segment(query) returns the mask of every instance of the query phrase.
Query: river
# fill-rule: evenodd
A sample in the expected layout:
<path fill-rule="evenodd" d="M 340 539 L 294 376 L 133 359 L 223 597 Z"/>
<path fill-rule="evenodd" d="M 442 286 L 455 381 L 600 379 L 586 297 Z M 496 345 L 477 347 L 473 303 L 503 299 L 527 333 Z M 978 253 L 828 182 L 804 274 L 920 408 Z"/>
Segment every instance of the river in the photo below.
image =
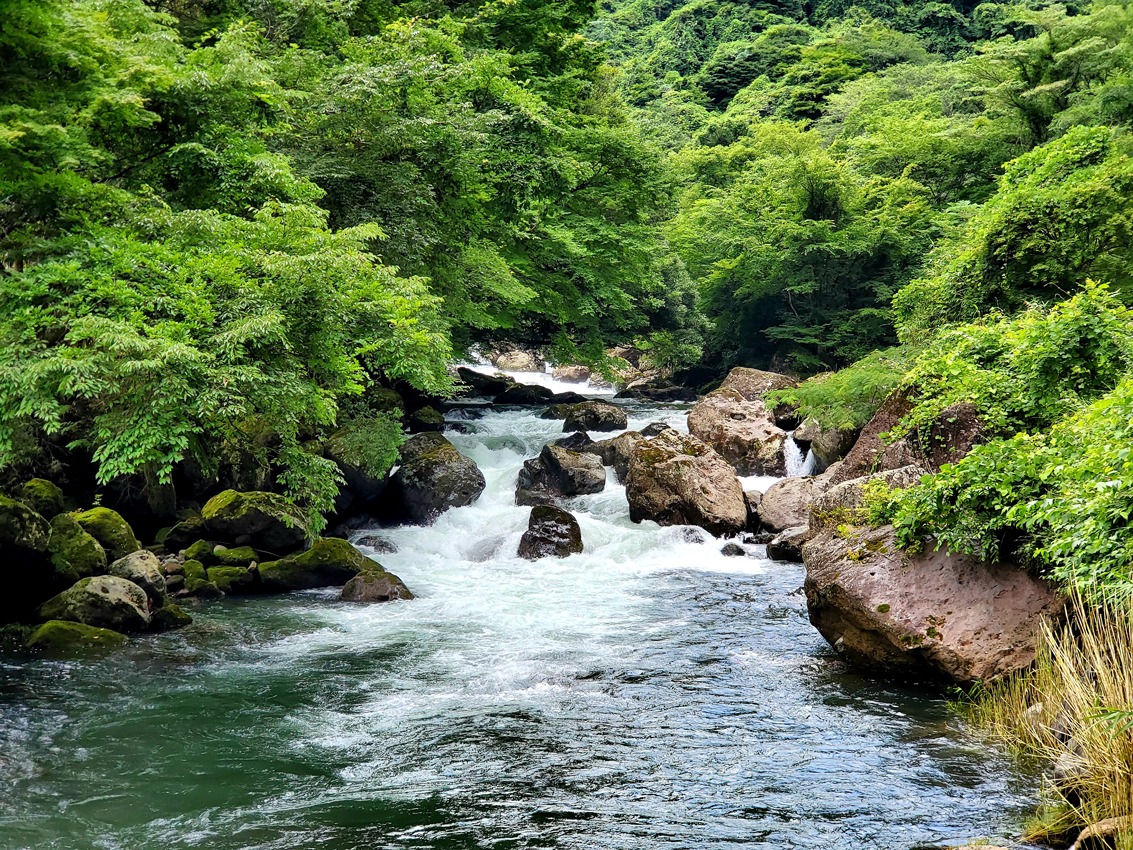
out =
<path fill-rule="evenodd" d="M 488 488 L 475 505 L 450 511 L 433 526 L 382 530 L 400 551 L 378 557 L 418 595 L 417 600 L 370 607 L 339 603 L 329 590 L 269 599 L 233 599 L 201 607 L 189 629 L 135 640 L 127 650 L 98 661 L 0 663 L 0 848 L 132 850 L 380 850 L 384 848 L 657 848 L 661 850 L 772 848 L 907 850 L 1012 834 L 1029 808 L 1037 782 L 967 735 L 939 696 L 872 681 L 846 669 L 807 622 L 800 566 L 768 561 L 762 547 L 748 546 L 748 557 L 724 557 L 719 543 L 682 530 L 629 522 L 624 492 L 610 471 L 606 491 L 572 501 L 587 550 L 581 555 L 532 563 L 514 557 L 529 511 L 512 504 L 517 468 L 562 428 L 529 412 L 491 411 L 451 439 L 483 469 Z M 661 419 L 683 428 L 684 410 L 637 407 L 631 412 L 631 428 Z"/>

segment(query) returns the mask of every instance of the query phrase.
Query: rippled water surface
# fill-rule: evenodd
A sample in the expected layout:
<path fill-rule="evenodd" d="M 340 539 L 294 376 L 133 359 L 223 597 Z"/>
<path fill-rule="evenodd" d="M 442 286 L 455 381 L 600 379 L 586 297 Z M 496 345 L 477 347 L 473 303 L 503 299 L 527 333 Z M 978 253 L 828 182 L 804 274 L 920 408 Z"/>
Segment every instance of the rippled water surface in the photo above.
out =
<path fill-rule="evenodd" d="M 129 650 L 95 663 L 37 661 L 0 667 L 0 848 L 375 850 L 379 848 L 782 848 L 907 850 L 1013 833 L 1035 785 L 992 752 L 964 735 L 940 699 L 862 679 L 845 670 L 806 621 L 801 567 L 768 561 L 754 545 L 746 558 L 729 558 L 682 530 L 630 523 L 623 488 L 610 478 L 605 492 L 575 501 L 587 551 L 580 556 L 532 563 L 513 557 L 529 511 L 511 504 L 517 468 L 562 426 L 527 413 L 490 413 L 469 423 L 474 432 L 452 438 L 484 469 L 489 488 L 476 505 L 448 512 L 432 527 L 385 530 L 400 551 L 380 559 L 419 595 L 415 601 L 368 607 L 339 603 L 329 590 L 274 599 L 230 600 L 199 609 L 189 629 L 134 642 Z M 638 409 L 630 426 L 665 418 L 680 425 L 683 412 Z"/>

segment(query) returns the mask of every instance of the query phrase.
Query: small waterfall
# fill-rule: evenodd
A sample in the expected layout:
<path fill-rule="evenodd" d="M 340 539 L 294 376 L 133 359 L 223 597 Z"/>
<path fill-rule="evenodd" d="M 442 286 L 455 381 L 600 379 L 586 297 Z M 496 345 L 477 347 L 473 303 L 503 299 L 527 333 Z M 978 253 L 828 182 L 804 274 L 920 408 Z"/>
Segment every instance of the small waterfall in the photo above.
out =
<path fill-rule="evenodd" d="M 788 435 L 784 447 L 786 477 L 803 477 L 815 474 L 817 463 L 817 459 L 812 450 L 808 450 L 804 458 L 800 447 L 792 435 Z"/>

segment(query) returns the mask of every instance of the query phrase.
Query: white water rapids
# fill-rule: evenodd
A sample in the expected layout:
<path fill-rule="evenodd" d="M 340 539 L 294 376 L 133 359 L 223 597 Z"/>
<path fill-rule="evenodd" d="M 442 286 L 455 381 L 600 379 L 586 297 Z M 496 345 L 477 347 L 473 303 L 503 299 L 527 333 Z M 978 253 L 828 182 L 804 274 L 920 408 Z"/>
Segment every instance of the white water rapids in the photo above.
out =
<path fill-rule="evenodd" d="M 192 628 L 135 642 L 131 650 L 99 662 L 36 662 L 0 669 L 0 848 L 48 850 L 341 850 L 505 848 L 675 850 L 802 848 L 809 850 L 906 850 L 1011 834 L 1034 786 L 1002 759 L 964 736 L 937 697 L 871 681 L 846 670 L 806 621 L 801 567 L 768 561 L 761 546 L 747 546 L 748 557 L 724 557 L 718 542 L 699 532 L 630 522 L 623 488 L 609 471 L 605 492 L 572 501 L 586 547 L 582 555 L 529 562 L 514 556 L 530 510 L 513 505 L 515 479 L 522 461 L 561 433 L 562 423 L 513 409 L 464 421 L 473 432 L 450 437 L 484 472 L 488 488 L 474 505 L 449 511 L 432 526 L 372 529 L 398 546 L 398 553 L 375 555 L 417 594 L 416 600 L 373 606 L 341 604 L 329 590 L 273 599 L 237 599 L 198 609 Z M 632 429 L 660 419 L 683 428 L 682 409 L 632 407 Z"/>

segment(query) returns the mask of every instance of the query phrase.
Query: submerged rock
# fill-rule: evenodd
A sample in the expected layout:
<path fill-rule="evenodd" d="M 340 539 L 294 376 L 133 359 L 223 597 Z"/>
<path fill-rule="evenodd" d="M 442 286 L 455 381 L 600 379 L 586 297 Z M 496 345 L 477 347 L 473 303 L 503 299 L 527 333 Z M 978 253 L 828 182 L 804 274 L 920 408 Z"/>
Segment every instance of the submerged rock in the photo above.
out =
<path fill-rule="evenodd" d="M 306 518 L 301 510 L 278 494 L 260 491 L 238 492 L 234 490 L 226 490 L 209 500 L 202 509 L 202 520 L 210 538 L 240 545 L 250 545 L 259 550 L 271 553 L 290 552 L 303 544 L 307 536 Z"/>
<path fill-rule="evenodd" d="M 574 406 L 567 414 L 564 425 L 564 432 L 585 431 L 613 431 L 625 429 L 628 423 L 626 413 L 618 406 L 604 402 L 594 401 L 589 401 Z"/>
<path fill-rule="evenodd" d="M 129 524 L 116 512 L 106 507 L 97 507 L 87 511 L 76 514 L 75 519 L 84 530 L 96 539 L 105 550 L 108 557 L 112 562 L 142 548 Z"/>
<path fill-rule="evenodd" d="M 604 489 L 606 476 L 601 461 L 593 455 L 569 450 L 553 444 L 547 444 L 538 457 L 525 461 L 517 479 L 516 504 L 525 506 L 547 504 L 557 499 L 600 492 Z"/>
<path fill-rule="evenodd" d="M 633 450 L 626 479 L 626 489 L 631 521 L 653 520 L 662 525 L 694 525 L 702 527 L 717 536 L 736 534 L 744 530 L 747 524 L 747 507 L 742 489 L 731 466 L 710 447 L 693 436 L 669 431 L 651 440 L 638 443 Z"/>
<path fill-rule="evenodd" d="M 460 453 L 452 443 L 438 433 L 432 432 L 413 436 L 401 448 L 402 463 L 390 480 L 389 495 L 394 512 L 414 523 L 425 525 L 433 523 L 441 513 L 451 508 L 473 504 L 486 487 L 486 480 L 474 462 Z"/>
<path fill-rule="evenodd" d="M 583 545 L 580 526 L 574 516 L 566 511 L 552 505 L 541 505 L 533 508 L 529 517 L 528 528 L 521 537 L 518 549 L 518 556 L 530 560 L 537 560 L 544 557 L 564 557 L 583 552 Z"/>
<path fill-rule="evenodd" d="M 27 647 L 34 651 L 57 657 L 64 657 L 106 651 L 120 647 L 126 643 L 127 637 L 122 633 L 108 629 L 91 626 L 76 622 L 60 620 L 50 620 L 34 628 L 27 640 Z"/>
<path fill-rule="evenodd" d="M 342 586 L 355 576 L 371 567 L 374 562 L 367 558 L 347 541 L 337 538 L 320 538 L 306 551 L 280 560 L 259 565 L 256 592 L 276 593 L 332 586 Z"/>
<path fill-rule="evenodd" d="M 992 564 L 944 550 L 915 555 L 898 550 L 891 526 L 845 528 L 822 527 L 802 548 L 806 570 L 805 590 L 810 621 L 848 662 L 868 670 L 906 678 L 934 678 L 961 684 L 993 680 L 1026 667 L 1034 660 L 1036 631 L 1043 617 L 1058 616 L 1064 603 L 1044 582 L 1010 564 Z"/>
<path fill-rule="evenodd" d="M 65 620 L 121 632 L 134 632 L 146 630 L 150 623 L 149 608 L 145 591 L 137 585 L 123 578 L 115 576 L 96 576 L 81 580 L 67 590 L 50 599 L 40 607 L 40 616 L 46 620 Z"/>
<path fill-rule="evenodd" d="M 784 475 L 786 468 L 784 450 L 787 434 L 775 424 L 771 414 L 760 400 L 748 400 L 738 390 L 721 388 L 700 400 L 688 414 L 689 433 L 713 447 L 741 475 Z"/>
<path fill-rule="evenodd" d="M 379 603 L 400 600 L 410 600 L 415 597 L 399 577 L 387 571 L 377 563 L 372 562 L 369 566 L 364 567 L 361 572 L 347 581 L 342 590 L 340 598 L 344 601 L 367 603 Z"/>
<path fill-rule="evenodd" d="M 742 557 L 747 555 L 746 551 L 740 544 L 733 542 L 728 542 L 721 548 L 720 553 L 727 557 Z"/>

